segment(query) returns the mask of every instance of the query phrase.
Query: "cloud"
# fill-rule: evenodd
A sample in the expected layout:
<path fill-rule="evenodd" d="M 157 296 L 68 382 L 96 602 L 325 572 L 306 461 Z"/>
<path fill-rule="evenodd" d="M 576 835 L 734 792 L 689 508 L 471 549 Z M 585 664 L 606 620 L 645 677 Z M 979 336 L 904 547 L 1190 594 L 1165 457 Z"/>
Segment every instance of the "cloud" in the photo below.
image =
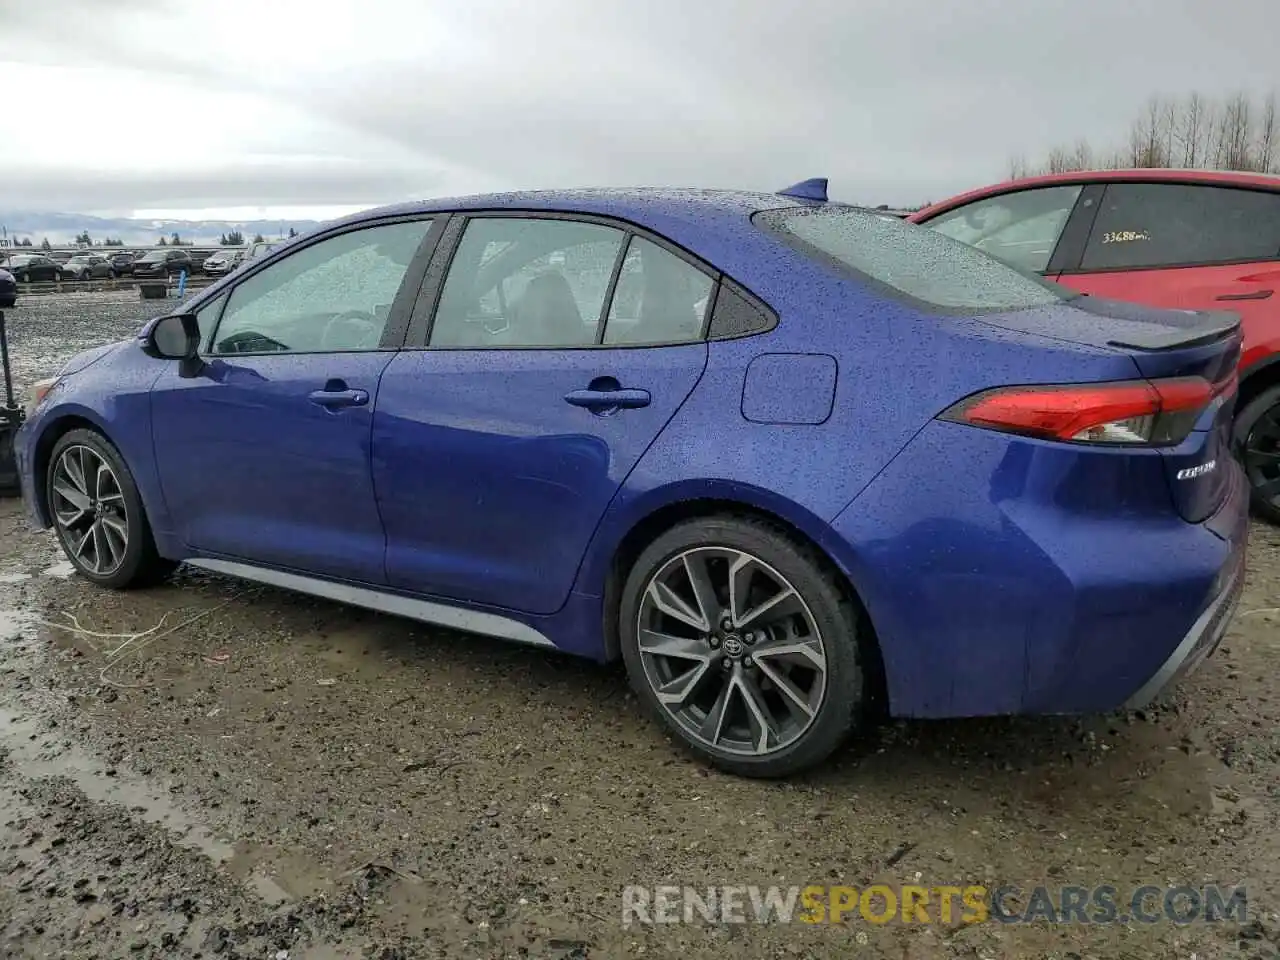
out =
<path fill-rule="evenodd" d="M 916 203 L 1001 177 L 1012 154 L 1038 155 L 1060 141 L 1116 142 L 1152 93 L 1267 91 L 1275 81 L 1273 38 L 1280 33 L 1280 5 L 1271 0 L 1223 0 L 1211 10 L 1198 0 L 973 0 L 957 7 L 930 0 L 815 0 L 795 5 L 766 0 L 652 0 L 631 4 L 552 0 L 451 0 L 222 4 L 217 18 L 199 5 L 124 7 L 77 0 L 35 5 L 5 25 L 24 61 L 7 69 L 30 77 L 45 63 L 41 88 L 64 87 L 89 68 L 133 77 L 153 91 L 157 111 L 175 116 L 172 128 L 144 135 L 95 127 L 72 157 L 62 115 L 24 119 L 20 147 L 0 146 L 5 170 L 27 163 L 19 179 L 28 202 L 92 204 L 94 191 L 142 206 L 204 205 L 211 201 L 242 204 L 392 200 L 416 192 L 455 193 L 494 188 L 649 183 L 777 188 L 810 175 L 829 175 L 837 196 L 872 202 Z M 158 150 L 180 168 L 132 177 L 104 169 L 150 163 Z M 279 161 L 268 170 L 251 159 L 269 148 Z M 65 81 L 49 80 L 51 64 Z"/>

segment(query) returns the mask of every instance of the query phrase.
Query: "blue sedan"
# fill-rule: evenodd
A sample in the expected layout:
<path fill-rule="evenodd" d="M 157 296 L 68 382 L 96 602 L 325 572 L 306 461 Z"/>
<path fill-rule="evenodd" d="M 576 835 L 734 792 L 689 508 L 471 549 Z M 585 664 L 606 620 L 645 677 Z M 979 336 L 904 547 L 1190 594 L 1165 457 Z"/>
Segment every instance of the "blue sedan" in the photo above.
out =
<path fill-rule="evenodd" d="M 1146 702 L 1199 663 L 1219 643 L 1241 589 L 1247 492 L 1228 445 L 1241 333 L 1235 315 L 1155 310 L 1077 296 L 930 230 L 826 199 L 825 181 L 807 181 L 778 194 L 666 190 L 555 192 L 470 197 L 381 208 L 333 223 L 254 260 L 127 341 L 81 354 L 37 388 L 16 446 L 28 508 L 88 582 L 115 589 L 155 582 L 181 563 L 452 628 L 624 663 L 643 704 L 697 756 L 740 775 L 784 776 L 818 763 L 879 714 L 920 717 L 1103 711 Z"/>

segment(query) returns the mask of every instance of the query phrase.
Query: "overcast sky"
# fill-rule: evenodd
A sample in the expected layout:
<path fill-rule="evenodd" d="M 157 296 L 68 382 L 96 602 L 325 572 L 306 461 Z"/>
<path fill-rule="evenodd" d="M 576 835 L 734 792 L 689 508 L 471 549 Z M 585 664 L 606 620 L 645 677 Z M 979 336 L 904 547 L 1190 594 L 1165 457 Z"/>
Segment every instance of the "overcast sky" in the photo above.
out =
<path fill-rule="evenodd" d="M 6 107 L 0 146 L 0 209 L 108 213 L 305 216 L 409 198 L 500 189 L 575 185 L 676 184 L 776 189 L 806 177 L 828 175 L 833 196 L 868 203 L 915 204 L 1003 177 L 1011 154 L 1039 155 L 1054 144 L 1084 136 L 1102 145 L 1120 140 L 1151 94 L 1265 92 L 1280 85 L 1280 0 L 705 0 L 148 0 L 132 4 L 101 0 L 0 0 L 0 87 Z"/>

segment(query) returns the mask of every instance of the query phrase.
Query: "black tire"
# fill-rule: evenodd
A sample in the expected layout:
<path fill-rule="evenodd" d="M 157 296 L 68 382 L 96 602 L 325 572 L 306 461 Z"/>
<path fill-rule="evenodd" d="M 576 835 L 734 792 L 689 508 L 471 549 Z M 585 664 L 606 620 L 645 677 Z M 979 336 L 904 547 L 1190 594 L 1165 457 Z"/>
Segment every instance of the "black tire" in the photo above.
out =
<path fill-rule="evenodd" d="M 55 501 L 54 484 L 55 468 L 63 454 L 75 447 L 87 448 L 108 464 L 116 479 L 126 512 L 127 540 L 122 559 L 117 568 L 105 574 L 95 573 L 75 552 L 70 533 L 54 517 L 54 528 L 65 555 L 82 577 L 100 586 L 120 590 L 154 585 L 168 577 L 179 564 L 160 556 L 135 482 L 127 465 L 114 446 L 98 432 L 90 429 L 71 430 L 58 439 L 50 456 L 44 480 L 46 496 L 52 514 Z"/>
<path fill-rule="evenodd" d="M 684 521 L 661 535 L 639 556 L 626 579 L 620 602 L 619 636 L 621 651 L 632 686 L 650 713 L 698 758 L 730 773 L 757 778 L 785 777 L 814 766 L 827 759 L 870 714 L 871 692 L 865 643 L 873 643 L 857 611 L 816 552 L 769 522 L 722 515 Z M 644 597 L 652 580 L 684 553 L 702 548 L 735 551 L 755 557 L 784 578 L 800 597 L 816 628 L 825 657 L 825 689 L 808 725 L 791 740 L 768 753 L 754 754 L 722 749 L 697 738 L 661 702 L 646 671 L 640 648 L 639 636 Z M 704 682 L 712 681 L 710 670 L 722 668 L 730 642 L 725 638 L 719 652 L 720 666 L 709 668 Z M 748 647 L 745 659 L 727 669 L 754 669 Z M 768 679 L 757 672 L 756 680 L 767 685 Z"/>
<path fill-rule="evenodd" d="M 1234 447 L 1243 465 L 1250 485 L 1251 504 L 1254 515 L 1280 526 L 1280 479 L 1280 384 L 1262 392 L 1236 414 L 1233 431 Z"/>

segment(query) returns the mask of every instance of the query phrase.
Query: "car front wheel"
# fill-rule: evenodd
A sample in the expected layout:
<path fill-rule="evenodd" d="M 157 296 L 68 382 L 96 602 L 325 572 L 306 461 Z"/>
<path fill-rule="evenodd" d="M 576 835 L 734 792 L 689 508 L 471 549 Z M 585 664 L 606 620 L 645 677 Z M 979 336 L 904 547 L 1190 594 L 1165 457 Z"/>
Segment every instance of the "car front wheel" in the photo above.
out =
<path fill-rule="evenodd" d="M 46 473 L 46 495 L 50 513 L 62 550 L 81 576 L 99 585 L 119 589 L 152 584 L 166 577 L 177 564 L 159 557 L 134 478 L 115 447 L 95 430 L 82 429 L 69 432 L 56 441 Z"/>
<path fill-rule="evenodd" d="M 768 523 L 726 516 L 689 520 L 664 533 L 642 553 L 628 576 L 620 605 L 620 642 L 631 683 L 650 711 L 697 756 L 729 772 L 752 777 L 784 777 L 820 763 L 840 746 L 864 714 L 869 701 L 858 613 L 814 551 Z"/>
<path fill-rule="evenodd" d="M 1236 444 L 1251 490 L 1251 504 L 1256 515 L 1275 524 L 1280 524 L 1280 384 L 1263 392 L 1237 413 L 1234 430 Z"/>

